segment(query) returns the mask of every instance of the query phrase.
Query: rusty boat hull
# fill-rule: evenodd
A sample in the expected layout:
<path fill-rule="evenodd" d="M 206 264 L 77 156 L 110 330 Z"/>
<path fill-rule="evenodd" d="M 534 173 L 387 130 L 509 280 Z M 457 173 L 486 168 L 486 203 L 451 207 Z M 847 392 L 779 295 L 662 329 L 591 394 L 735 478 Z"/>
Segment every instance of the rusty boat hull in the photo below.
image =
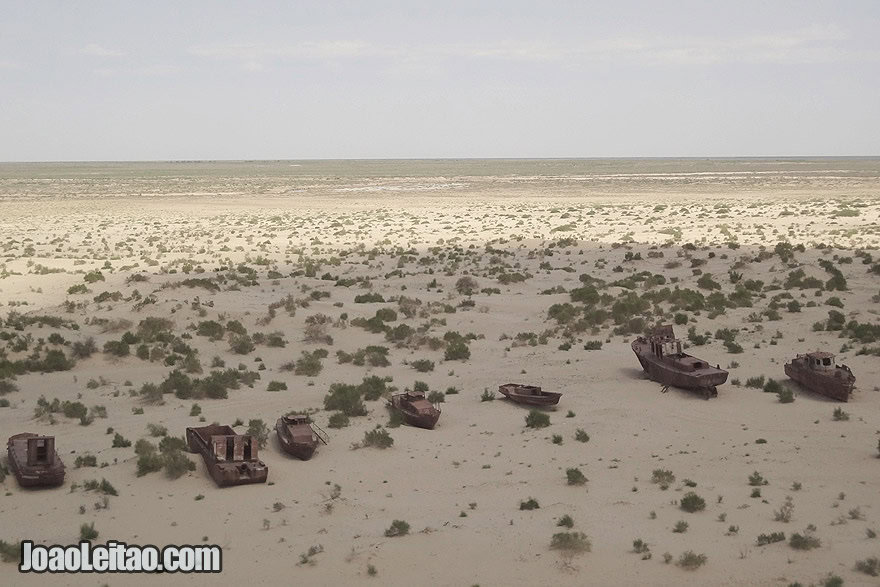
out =
<path fill-rule="evenodd" d="M 266 482 L 268 475 L 268 467 L 257 456 L 257 446 L 255 440 L 247 435 L 239 435 L 229 426 L 212 425 L 203 427 L 186 427 L 187 445 L 192 452 L 201 454 L 209 474 L 218 486 L 223 487 Z"/>
<path fill-rule="evenodd" d="M 410 394 L 405 393 L 401 394 L 393 395 L 388 403 L 390 408 L 396 410 L 402 414 L 406 423 L 411 426 L 427 429 L 433 429 L 436 425 L 442 412 L 433 405 L 422 395 Z"/>
<path fill-rule="evenodd" d="M 700 392 L 706 398 L 717 396 L 717 386 L 724 384 L 729 376 L 727 371 L 710 365 L 705 361 L 684 353 L 672 355 L 658 356 L 652 351 L 652 345 L 650 339 L 640 337 L 631 343 L 632 349 L 648 377 L 664 385 Z"/>
<path fill-rule="evenodd" d="M 832 399 L 843 402 L 848 402 L 853 391 L 855 381 L 855 377 L 846 365 L 836 366 L 826 370 L 815 370 L 810 368 L 807 363 L 807 357 L 799 356 L 784 365 L 784 371 L 787 376 L 808 390 Z"/>
<path fill-rule="evenodd" d="M 499 391 L 504 397 L 513 402 L 530 406 L 550 406 L 557 405 L 563 393 L 543 391 L 539 386 L 526 385 L 509 383 L 499 386 Z"/>
<path fill-rule="evenodd" d="M 276 434 L 281 448 L 290 455 L 301 460 L 310 460 L 315 453 L 320 443 L 327 443 L 326 434 L 315 428 L 308 418 L 291 418 L 283 416 L 276 421 Z"/>
<path fill-rule="evenodd" d="M 9 469 L 16 478 L 20 486 L 29 488 L 40 487 L 57 487 L 64 483 L 65 476 L 65 467 L 54 447 L 54 437 L 45 437 L 30 433 L 21 433 L 8 438 L 7 450 Z"/>

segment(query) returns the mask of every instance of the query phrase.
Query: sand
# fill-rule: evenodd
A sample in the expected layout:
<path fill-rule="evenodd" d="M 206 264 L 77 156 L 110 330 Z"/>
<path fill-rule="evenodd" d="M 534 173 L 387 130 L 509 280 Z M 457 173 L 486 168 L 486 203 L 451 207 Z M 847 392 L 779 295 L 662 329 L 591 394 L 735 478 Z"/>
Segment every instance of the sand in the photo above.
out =
<path fill-rule="evenodd" d="M 99 539 L 142 544 L 218 544 L 224 548 L 222 583 L 276 584 L 599 585 L 778 585 L 819 583 L 833 572 L 849 585 L 876 584 L 877 579 L 854 569 L 856 561 L 880 554 L 880 543 L 867 532 L 880 529 L 880 461 L 878 457 L 880 361 L 840 332 L 812 330 L 832 309 L 862 323 L 877 324 L 880 282 L 856 251 L 878 255 L 880 210 L 877 179 L 820 179 L 726 184 L 716 177 L 694 183 L 587 186 L 566 181 L 443 178 L 373 182 L 396 190 L 341 192 L 319 187 L 301 197 L 262 192 L 244 195 L 177 182 L 160 196 L 122 197 L 132 185 L 69 197 L 26 187 L 0 200 L 0 314 L 51 315 L 75 322 L 80 330 L 33 325 L 16 334 L 32 336 L 28 351 L 6 350 L 9 360 L 25 357 L 54 331 L 68 342 L 58 347 L 70 356 L 70 342 L 93 336 L 99 351 L 67 371 L 19 375 L 0 415 L 0 431 L 53 434 L 68 469 L 64 487 L 38 491 L 20 489 L 11 475 L 0 486 L 0 539 L 62 544 L 78 542 L 80 524 L 94 522 Z M 689 313 L 678 334 L 711 332 L 709 343 L 688 351 L 731 371 L 714 400 L 646 380 L 629 346 L 633 333 L 615 334 L 611 318 L 593 331 L 569 332 L 547 314 L 551 305 L 568 303 L 582 273 L 611 283 L 643 271 L 665 276 L 666 286 L 698 289 L 694 267 L 713 276 L 725 295 L 735 291 L 727 272 L 740 260 L 741 279 L 781 285 L 755 293 L 752 306 Z M 197 454 L 195 470 L 173 481 L 157 471 L 138 478 L 134 448 L 112 448 L 108 426 L 132 442 L 149 437 L 147 424 L 161 424 L 175 437 L 198 425 L 262 419 L 271 429 L 281 413 L 308 409 L 331 437 L 310 462 L 300 462 L 282 453 L 272 432 L 260 456 L 269 467 L 269 484 L 217 489 Z M 181 399 L 166 393 L 163 406 L 146 404 L 137 394 L 144 383 L 160 383 L 173 367 L 132 356 L 113 357 L 100 350 L 147 317 L 168 318 L 196 353 L 207 376 L 213 358 L 260 373 L 260 379 L 219 399 Z M 366 375 L 388 376 L 400 391 L 421 381 L 446 394 L 437 428 L 391 427 L 392 448 L 352 448 L 367 431 L 390 420 L 383 400 L 365 402 L 369 413 L 342 429 L 331 429 L 322 403 L 332 383 L 359 383 Z M 857 374 L 857 390 L 848 404 L 835 403 L 787 381 L 781 366 L 798 352 L 831 350 Z M 398 310 L 397 321 L 441 339 L 448 330 L 474 334 L 468 360 L 444 360 L 443 348 L 400 346 L 351 323 L 384 307 Z M 481 401 L 481 394 L 511 380 L 564 393 L 546 428 L 526 428 L 527 409 L 501 400 Z M 802 309 L 790 313 L 783 298 L 777 321 L 762 315 L 790 272 L 799 269 L 826 282 L 822 259 L 833 261 L 847 279 L 847 291 L 788 290 Z M 286 347 L 257 344 L 253 353 L 234 354 L 228 341 L 197 336 L 194 326 L 205 320 L 239 320 L 249 334 L 282 332 Z M 12 563 L 0 563 L 3 584 L 148 584 L 151 576 L 20 575 Z M 89 426 L 62 415 L 33 417 L 40 396 L 107 408 Z M 223 283 L 218 291 L 180 285 L 187 278 L 213 278 L 220 266 L 254 268 L 256 285 Z M 352 352 L 370 345 L 388 346 L 389 367 L 340 365 L 336 351 Z M 296 375 L 281 366 L 321 347 L 329 352 L 317 377 Z M 749 376 L 780 379 L 796 393 L 793 404 L 744 385 Z M 372 292 L 421 300 L 420 315 L 405 318 L 397 302 L 355 303 L 355 296 Z M 550 547 L 554 533 L 584 532 L 591 551 L 570 555 Z M 305 341 L 306 319 L 319 313 L 330 316 L 332 344 Z M 790 547 L 787 538 L 813 524 L 822 545 L 807 552 Z M 100 494 L 82 489 L 83 481 L 104 477 L 119 491 L 103 508 Z M 786 264 L 776 254 L 754 261 L 781 240 L 806 246 Z M 731 354 L 713 334 L 724 328 L 736 328 L 742 353 Z M 690 490 L 705 498 L 705 511 L 685 513 L 678 502 Z M 300 301 L 292 317 L 282 307 L 267 325 L 268 307 L 288 295 Z M 705 564 L 692 571 L 675 564 L 686 550 L 707 556 Z M 169 583 L 215 584 L 216 575 L 162 576 Z M 463 275 L 473 275 L 479 291 L 463 296 L 454 286 Z M 656 469 L 670 470 L 676 478 L 665 490 L 651 480 Z M 787 541 L 757 547 L 759 533 L 784 532 Z M 773 519 L 789 495 L 795 507 L 789 523 Z M 408 536 L 385 537 L 393 520 L 409 522 Z M 75 457 L 88 454 L 107 466 L 74 468 Z M 583 485 L 567 485 L 568 468 L 578 468 L 589 480 Z M 756 470 L 768 481 L 753 498 L 749 478 Z M 674 313 L 664 301 L 660 317 L 647 312 L 648 323 L 669 321 Z M 434 371 L 418 372 L 409 363 L 420 358 L 435 362 Z M 323 262 L 313 278 L 300 274 L 309 259 Z M 337 279 L 369 279 L 369 287 L 336 285 Z M 498 275 L 528 274 L 522 282 L 499 283 Z M 646 541 L 651 556 L 632 552 L 635 539 Z M 270 380 L 287 383 L 287 391 L 267 392 Z M 135 291 L 156 301 L 136 308 Z M 103 292 L 121 292 L 117 300 L 94 301 Z M 617 298 L 625 289 L 609 285 L 600 291 Z M 520 502 L 536 498 L 539 509 L 520 510 Z M 565 514 L 574 519 L 571 531 L 556 524 Z M 84 282 L 92 270 L 100 270 L 105 281 Z M 319 544 L 322 550 L 303 563 L 300 556 Z M 831 417 L 838 406 L 850 415 L 844 422 Z M 602 341 L 601 350 L 584 350 L 586 341 Z M 578 428 L 590 435 L 588 443 L 575 440 Z M 844 308 L 827 305 L 829 297 L 838 297 Z M 198 402 L 204 422 L 189 412 Z M 89 293 L 67 293 L 81 283 Z M 688 530 L 672 532 L 682 519 Z"/>

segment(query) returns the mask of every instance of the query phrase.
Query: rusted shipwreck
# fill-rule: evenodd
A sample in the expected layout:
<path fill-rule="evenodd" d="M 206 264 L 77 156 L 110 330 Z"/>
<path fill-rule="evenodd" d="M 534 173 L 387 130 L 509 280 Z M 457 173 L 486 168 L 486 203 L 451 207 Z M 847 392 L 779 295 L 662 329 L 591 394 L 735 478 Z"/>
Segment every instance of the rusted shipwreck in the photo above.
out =
<path fill-rule="evenodd" d="M 719 367 L 713 367 L 705 361 L 683 352 L 681 341 L 675 337 L 671 324 L 656 327 L 649 336 L 641 336 L 632 342 L 631 346 L 641 365 L 650 378 L 663 384 L 667 387 L 671 386 L 698 391 L 706 398 L 717 397 L 717 386 L 726 382 L 729 373 Z"/>
<path fill-rule="evenodd" d="M 558 404 L 563 393 L 543 391 L 540 386 L 510 383 L 499 385 L 499 392 L 508 399 L 516 403 L 535 406 L 549 406 Z"/>
<path fill-rule="evenodd" d="M 392 409 L 399 411 L 403 416 L 405 421 L 410 425 L 422 428 L 433 429 L 440 417 L 441 411 L 437 406 L 428 401 L 423 393 L 417 392 L 406 392 L 392 395 L 387 405 Z"/>
<path fill-rule="evenodd" d="M 287 415 L 278 419 L 276 423 L 276 431 L 279 443 L 284 450 L 291 455 L 302 460 L 308 460 L 312 457 L 320 443 L 327 444 L 329 439 L 326 433 L 314 423 L 308 415 Z"/>
<path fill-rule="evenodd" d="M 202 455 L 209 473 L 216 483 L 221 487 L 244 484 L 266 482 L 269 468 L 258 458 L 258 443 L 251 435 L 239 435 L 228 425 L 211 425 L 202 427 L 186 427 L 186 438 L 189 449 Z"/>
<path fill-rule="evenodd" d="M 818 351 L 799 355 L 784 365 L 784 371 L 787 376 L 809 390 L 833 399 L 844 402 L 848 401 L 853 390 L 855 382 L 855 377 L 849 367 L 843 364 L 836 365 L 835 356 L 831 353 Z"/>
<path fill-rule="evenodd" d="M 55 438 L 51 436 L 42 436 L 31 433 L 21 433 L 8 438 L 8 457 L 9 467 L 22 487 L 49 487 L 61 485 L 65 477 L 65 467 L 55 448 Z"/>

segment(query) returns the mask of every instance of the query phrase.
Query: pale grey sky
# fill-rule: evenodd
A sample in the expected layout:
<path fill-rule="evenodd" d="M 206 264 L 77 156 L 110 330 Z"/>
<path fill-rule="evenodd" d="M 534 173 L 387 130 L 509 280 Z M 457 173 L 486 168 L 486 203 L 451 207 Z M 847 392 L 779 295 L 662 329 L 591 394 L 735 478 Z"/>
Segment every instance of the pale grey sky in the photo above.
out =
<path fill-rule="evenodd" d="M 0 1 L 0 161 L 326 158 L 880 155 L 880 1 L 558 2 L 539 1 L 331 2 L 107 1 Z"/>

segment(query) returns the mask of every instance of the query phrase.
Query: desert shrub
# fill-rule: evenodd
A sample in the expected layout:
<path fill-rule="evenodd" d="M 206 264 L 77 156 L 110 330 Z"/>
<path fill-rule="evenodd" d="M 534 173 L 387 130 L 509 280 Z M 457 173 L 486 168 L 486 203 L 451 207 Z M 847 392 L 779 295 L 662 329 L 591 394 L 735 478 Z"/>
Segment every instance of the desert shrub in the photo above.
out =
<path fill-rule="evenodd" d="M 202 336 L 210 338 L 212 340 L 219 340 L 223 338 L 226 330 L 222 324 L 213 320 L 203 321 L 198 324 L 196 332 L 198 336 Z"/>
<path fill-rule="evenodd" d="M 453 360 L 468 360 L 470 357 L 470 351 L 468 345 L 462 340 L 453 340 L 448 343 L 445 350 L 444 359 L 448 361 Z"/>
<path fill-rule="evenodd" d="M 549 415 L 533 408 L 525 417 L 526 427 L 533 428 L 542 428 L 550 425 L 550 419 Z"/>
<path fill-rule="evenodd" d="M 711 290 L 721 289 L 720 284 L 713 279 L 712 274 L 708 273 L 705 273 L 696 281 L 699 288 Z"/>
<path fill-rule="evenodd" d="M 324 353 L 319 353 L 319 351 L 311 352 L 303 351 L 302 356 L 296 361 L 293 374 L 313 377 L 317 376 L 322 371 L 323 367 L 321 360 L 321 355 Z"/>
<path fill-rule="evenodd" d="M 839 407 L 834 409 L 832 416 L 833 421 L 848 421 L 850 417 L 849 414 Z"/>
<path fill-rule="evenodd" d="M 20 560 L 21 548 L 19 543 L 15 541 L 11 542 L 7 542 L 3 540 L 0 540 L 0 559 L 4 562 L 9 562 L 18 563 Z"/>
<path fill-rule="evenodd" d="M 108 341 L 104 344 L 103 351 L 104 353 L 119 357 L 124 357 L 130 355 L 130 345 L 122 341 Z"/>
<path fill-rule="evenodd" d="M 588 480 L 579 468 L 568 468 L 566 471 L 567 485 L 584 485 Z"/>
<path fill-rule="evenodd" d="M 174 449 L 172 450 L 164 450 L 162 456 L 164 469 L 167 477 L 171 479 L 178 478 L 188 471 L 193 471 L 196 467 L 195 463 L 188 458 L 181 449 Z"/>
<path fill-rule="evenodd" d="M 663 490 L 667 488 L 675 481 L 675 476 L 670 470 L 656 469 L 652 472 L 652 483 L 659 484 Z"/>
<path fill-rule="evenodd" d="M 520 510 L 532 510 L 539 509 L 540 506 L 537 500 L 531 497 L 526 500 L 520 502 L 519 507 Z"/>
<path fill-rule="evenodd" d="M 324 409 L 330 411 L 339 411 L 350 417 L 366 415 L 367 411 L 361 397 L 361 393 L 357 386 L 347 384 L 335 383 L 330 386 L 328 395 L 324 399 Z"/>
<path fill-rule="evenodd" d="M 800 550 L 810 550 L 821 546 L 820 540 L 813 535 L 813 531 L 811 527 L 808 527 L 803 534 L 799 533 L 793 533 L 790 537 L 789 544 L 792 548 Z"/>
<path fill-rule="evenodd" d="M 795 398 L 792 390 L 786 387 L 782 387 L 782 388 L 777 394 L 780 403 L 791 403 L 795 401 Z"/>
<path fill-rule="evenodd" d="M 633 552 L 639 554 L 647 553 L 650 549 L 647 543 L 641 539 L 637 539 L 633 541 Z"/>
<path fill-rule="evenodd" d="M 394 441 L 393 439 L 386 429 L 379 427 L 366 432 L 362 443 L 364 447 L 373 447 L 383 449 L 391 447 Z"/>
<path fill-rule="evenodd" d="M 115 433 L 114 437 L 112 441 L 112 448 L 121 448 L 130 447 L 132 443 L 128 440 L 124 438 L 121 434 Z"/>
<path fill-rule="evenodd" d="M 345 414 L 341 412 L 336 412 L 330 416 L 328 420 L 328 427 L 337 429 L 349 426 L 349 417 Z"/>
<path fill-rule="evenodd" d="M 455 288 L 458 293 L 462 295 L 471 295 L 479 288 L 477 281 L 473 278 L 469 276 L 463 276 L 456 281 Z"/>
<path fill-rule="evenodd" d="M 705 500 L 693 492 L 688 492 L 680 501 L 680 509 L 692 513 L 704 510 L 705 508 Z"/>
<path fill-rule="evenodd" d="M 255 347 L 254 343 L 250 336 L 243 334 L 230 336 L 230 351 L 236 354 L 245 355 L 254 351 Z"/>
<path fill-rule="evenodd" d="M 284 391 L 288 389 L 287 383 L 281 381 L 277 381 L 273 380 L 274 381 L 270 381 L 267 387 L 267 391 L 271 392 Z"/>
<path fill-rule="evenodd" d="M 855 570 L 874 577 L 880 575 L 880 558 L 876 557 L 870 557 L 866 559 L 855 562 Z"/>
<path fill-rule="evenodd" d="M 410 362 L 410 365 L 419 372 L 429 372 L 434 370 L 435 365 L 433 361 L 426 359 L 421 359 Z"/>
<path fill-rule="evenodd" d="M 137 476 L 139 477 L 162 469 L 163 464 L 162 457 L 156 452 L 156 447 L 144 439 L 137 440 L 135 451 L 138 455 L 137 466 Z"/>
<path fill-rule="evenodd" d="M 787 496 L 784 503 L 779 510 L 774 511 L 774 517 L 775 521 L 788 523 L 791 519 L 794 509 L 793 501 L 791 497 Z"/>
<path fill-rule="evenodd" d="M 410 529 L 410 525 L 406 521 L 400 520 L 394 520 L 388 529 L 386 529 L 385 534 L 386 537 L 397 537 L 407 535 Z"/>
<path fill-rule="evenodd" d="M 781 384 L 777 381 L 771 378 L 764 384 L 763 389 L 764 393 L 771 393 L 778 394 L 783 388 Z"/>
<path fill-rule="evenodd" d="M 590 439 L 589 435 L 584 430 L 580 428 L 576 430 L 575 436 L 575 440 L 579 442 L 585 443 L 589 441 Z"/>
<path fill-rule="evenodd" d="M 445 393 L 438 391 L 432 391 L 427 395 L 426 399 L 430 402 L 434 404 L 441 403 L 445 403 Z"/>
<path fill-rule="evenodd" d="M 381 294 L 370 292 L 372 293 L 362 294 L 356 295 L 354 301 L 356 303 L 380 303 L 385 302 L 384 298 Z"/>
<path fill-rule="evenodd" d="M 587 341 L 584 346 L 584 350 L 601 350 L 603 343 L 599 340 L 594 340 L 592 341 Z"/>
<path fill-rule="evenodd" d="M 90 541 L 95 539 L 99 536 L 99 532 L 95 529 L 94 522 L 90 524 L 83 523 L 80 528 L 80 540 L 85 541 Z"/>
<path fill-rule="evenodd" d="M 565 514 L 558 520 L 556 525 L 560 527 L 573 528 L 574 522 L 571 516 L 567 514 Z"/>
<path fill-rule="evenodd" d="M 574 554 L 584 552 L 589 552 L 591 549 L 591 543 L 587 536 L 581 532 L 560 532 L 552 535 L 550 548 L 556 550 L 560 550 L 570 554 Z"/>
<path fill-rule="evenodd" d="M 495 393 L 491 391 L 487 388 L 486 387 L 480 397 L 481 402 L 492 401 L 495 399 Z"/>
<path fill-rule="evenodd" d="M 759 389 L 763 388 L 765 382 L 765 378 L 763 375 L 758 377 L 749 377 L 746 381 L 745 386 L 751 388 Z"/>
<path fill-rule="evenodd" d="M 758 486 L 768 485 L 769 482 L 765 479 L 763 477 L 759 472 L 755 471 L 754 473 L 749 476 L 749 485 L 757 487 Z"/>
<path fill-rule="evenodd" d="M 260 419 L 251 419 L 248 424 L 247 434 L 251 436 L 258 444 L 259 448 L 265 448 L 268 442 L 269 430 L 268 426 Z"/>
<path fill-rule="evenodd" d="M 707 561 L 707 556 L 704 554 L 697 554 L 692 551 L 686 551 L 681 555 L 676 563 L 678 566 L 686 570 L 694 570 L 705 564 Z"/>
<path fill-rule="evenodd" d="M 757 537 L 756 542 L 757 546 L 762 546 L 785 540 L 785 534 L 782 532 L 773 532 L 769 534 L 761 534 Z"/>
<path fill-rule="evenodd" d="M 388 389 L 386 383 L 386 379 L 375 375 L 373 376 L 364 377 L 362 381 L 358 386 L 359 391 L 367 401 L 374 401 L 380 398 Z"/>
<path fill-rule="evenodd" d="M 75 358 L 80 359 L 89 358 L 93 353 L 97 352 L 97 346 L 92 336 L 85 339 L 86 340 L 74 342 L 71 347 L 72 354 Z"/>
<path fill-rule="evenodd" d="M 674 525 L 673 530 L 674 533 L 685 533 L 689 527 L 689 525 L 685 520 L 680 520 Z"/>
<path fill-rule="evenodd" d="M 82 455 L 76 457 L 75 462 L 75 468 L 88 467 L 97 467 L 97 458 L 93 455 Z"/>

